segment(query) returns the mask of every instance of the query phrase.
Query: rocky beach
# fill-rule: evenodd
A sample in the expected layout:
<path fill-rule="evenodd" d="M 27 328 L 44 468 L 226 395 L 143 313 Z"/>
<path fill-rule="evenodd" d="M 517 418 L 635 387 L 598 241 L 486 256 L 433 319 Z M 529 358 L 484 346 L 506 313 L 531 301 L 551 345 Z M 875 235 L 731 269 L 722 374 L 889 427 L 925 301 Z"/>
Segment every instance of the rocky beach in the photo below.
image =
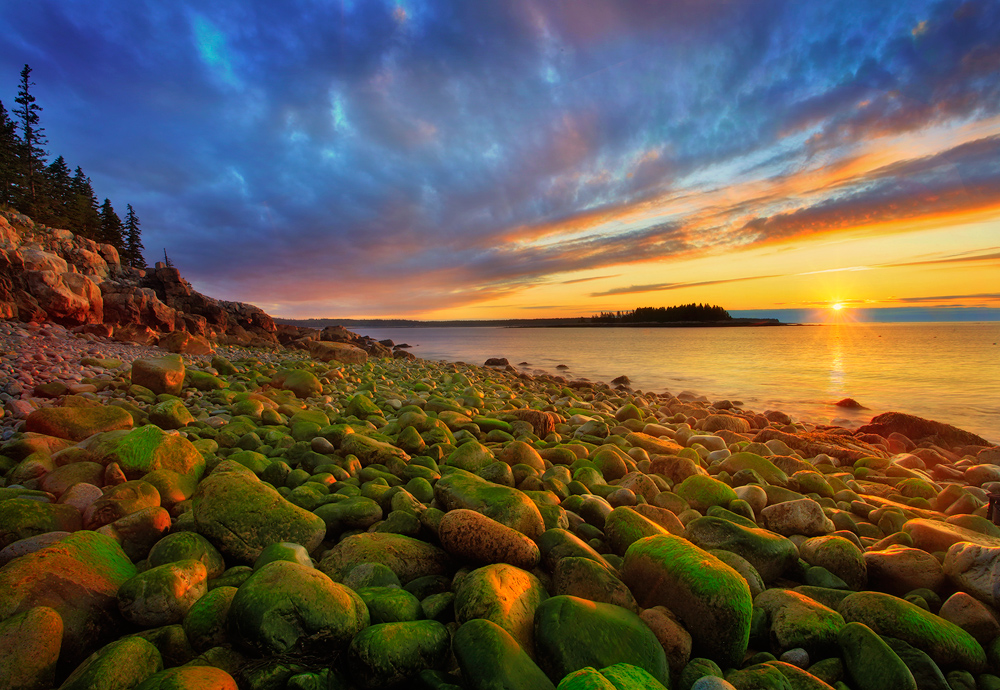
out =
<path fill-rule="evenodd" d="M 5 216 L 0 299 L 0 396 L 4 408 L 0 452 L 0 688 L 276 689 L 675 689 L 986 690 L 1000 688 L 1000 530 L 989 514 L 991 494 L 1000 493 L 1000 448 L 967 431 L 900 412 L 880 414 L 858 430 L 801 423 L 780 410 L 751 410 L 742 402 L 630 389 L 626 378 L 612 384 L 519 372 L 502 359 L 481 364 L 423 361 L 390 341 L 378 342 L 336 327 L 319 331 L 275 326 L 260 309 L 201 297 L 169 266 L 128 273 L 105 246 L 83 247 L 76 239 Z"/>

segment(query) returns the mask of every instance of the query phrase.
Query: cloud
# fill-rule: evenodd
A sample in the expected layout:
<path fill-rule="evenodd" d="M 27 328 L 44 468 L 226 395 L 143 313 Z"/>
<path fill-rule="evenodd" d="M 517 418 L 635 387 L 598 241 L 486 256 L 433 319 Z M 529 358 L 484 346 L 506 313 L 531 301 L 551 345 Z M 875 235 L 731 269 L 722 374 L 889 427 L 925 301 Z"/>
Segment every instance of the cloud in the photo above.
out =
<path fill-rule="evenodd" d="M 31 62 L 52 151 L 92 175 L 98 195 L 137 208 L 150 261 L 164 250 L 197 287 L 287 310 L 339 310 L 388 316 L 499 300 L 573 271 L 596 270 L 619 279 L 618 266 L 726 251 L 891 221 L 911 221 L 1000 208 L 1000 138 L 989 127 L 1000 115 L 1000 8 L 996 3 L 917 0 L 906 3 L 798 3 L 781 0 L 718 0 L 471 3 L 457 0 L 394 2 L 224 0 L 207 4 L 37 0 L 6 7 L 8 31 L 0 65 L 9 85 L 0 96 L 12 103 L 17 70 Z M 881 139 L 906 134 L 921 143 L 887 151 Z M 969 123 L 983 126 L 982 136 L 954 133 Z"/>
<path fill-rule="evenodd" d="M 755 276 L 707 281 L 650 284 L 646 285 L 635 285 L 619 288 L 614 288 L 603 292 L 591 293 L 591 297 L 597 297 L 626 294 L 666 291 L 692 287 L 733 283 L 780 277 L 780 275 L 766 275 L 762 276 Z"/>

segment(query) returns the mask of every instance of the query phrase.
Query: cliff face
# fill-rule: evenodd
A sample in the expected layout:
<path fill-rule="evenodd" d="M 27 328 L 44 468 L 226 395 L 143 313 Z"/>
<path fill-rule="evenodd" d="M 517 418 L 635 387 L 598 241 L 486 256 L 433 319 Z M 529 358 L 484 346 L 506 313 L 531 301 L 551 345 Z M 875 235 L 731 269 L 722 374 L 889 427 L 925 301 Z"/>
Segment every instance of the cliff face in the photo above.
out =
<path fill-rule="evenodd" d="M 148 272 L 123 266 L 115 248 L 75 235 L 70 231 L 35 225 L 27 216 L 0 211 L 0 318 L 40 322 L 52 321 L 61 325 L 106 336 L 152 343 L 170 333 L 181 332 L 224 343 L 263 345 L 277 343 L 275 324 L 269 315 L 253 305 L 217 300 L 195 291 L 176 269 L 159 263 Z"/>

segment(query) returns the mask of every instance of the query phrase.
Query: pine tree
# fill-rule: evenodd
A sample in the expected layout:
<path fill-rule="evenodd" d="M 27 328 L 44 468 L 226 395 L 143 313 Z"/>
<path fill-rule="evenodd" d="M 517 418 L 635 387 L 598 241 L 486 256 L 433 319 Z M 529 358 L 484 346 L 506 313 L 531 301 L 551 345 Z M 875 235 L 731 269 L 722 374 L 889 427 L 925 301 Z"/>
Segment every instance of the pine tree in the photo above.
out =
<path fill-rule="evenodd" d="M 124 251 L 122 255 L 122 263 L 132 267 L 142 269 L 146 268 L 146 264 L 142 254 L 143 246 L 141 239 L 140 223 L 131 204 L 128 204 L 126 217 L 124 225 Z"/>
<path fill-rule="evenodd" d="M 53 227 L 66 228 L 71 225 L 70 216 L 70 208 L 73 198 L 73 179 L 62 155 L 60 155 L 49 165 L 45 169 L 45 174 L 48 213 L 45 222 Z"/>
<path fill-rule="evenodd" d="M 100 242 L 101 219 L 96 198 L 90 180 L 78 165 L 71 183 L 72 198 L 69 209 L 69 218 L 72 230 L 82 236 Z"/>
<path fill-rule="evenodd" d="M 47 142 L 44 133 L 44 129 L 39 126 L 39 113 L 43 109 L 35 102 L 35 98 L 30 92 L 31 87 L 35 85 L 30 79 L 31 68 L 26 63 L 20 74 L 21 78 L 18 94 L 14 101 L 20 106 L 14 112 L 20 122 L 22 132 L 20 141 L 23 176 L 21 194 L 23 199 L 22 210 L 27 211 L 30 215 L 35 213 L 39 205 L 39 187 L 42 176 L 45 158 L 47 154 L 43 147 Z"/>
<path fill-rule="evenodd" d="M 121 219 L 119 218 L 111 205 L 110 200 L 106 198 L 103 203 L 100 209 L 100 217 L 101 221 L 99 241 L 114 246 L 120 253 L 124 250 L 123 231 L 123 227 Z"/>
<path fill-rule="evenodd" d="M 18 148 L 18 142 L 16 130 L 16 124 L 9 116 L 0 100 L 0 205 L 12 206 L 15 202 L 19 163 Z"/>

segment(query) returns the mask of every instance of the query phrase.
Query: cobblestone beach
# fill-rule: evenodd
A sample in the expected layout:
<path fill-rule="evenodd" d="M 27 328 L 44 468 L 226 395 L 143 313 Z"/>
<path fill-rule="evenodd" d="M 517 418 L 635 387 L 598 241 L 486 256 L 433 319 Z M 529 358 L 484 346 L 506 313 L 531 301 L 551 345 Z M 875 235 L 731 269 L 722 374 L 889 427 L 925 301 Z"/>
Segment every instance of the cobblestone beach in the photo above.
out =
<path fill-rule="evenodd" d="M 388 356 L 351 364 L 313 359 L 306 350 L 221 347 L 209 355 L 184 355 L 67 331 L 59 326 L 4 322 L 0 324 L 0 395 L 3 403 L 0 500 L 0 688 L 79 688 L 113 677 L 117 688 L 489 688 L 748 689 L 1000 688 L 1000 627 L 996 584 L 1000 530 L 988 516 L 990 495 L 1000 488 L 1000 449 L 963 430 L 899 413 L 880 415 L 858 430 L 801 424 L 779 410 L 748 410 L 740 401 L 692 399 L 552 376 L 519 374 L 499 361 L 492 367 Z"/>

